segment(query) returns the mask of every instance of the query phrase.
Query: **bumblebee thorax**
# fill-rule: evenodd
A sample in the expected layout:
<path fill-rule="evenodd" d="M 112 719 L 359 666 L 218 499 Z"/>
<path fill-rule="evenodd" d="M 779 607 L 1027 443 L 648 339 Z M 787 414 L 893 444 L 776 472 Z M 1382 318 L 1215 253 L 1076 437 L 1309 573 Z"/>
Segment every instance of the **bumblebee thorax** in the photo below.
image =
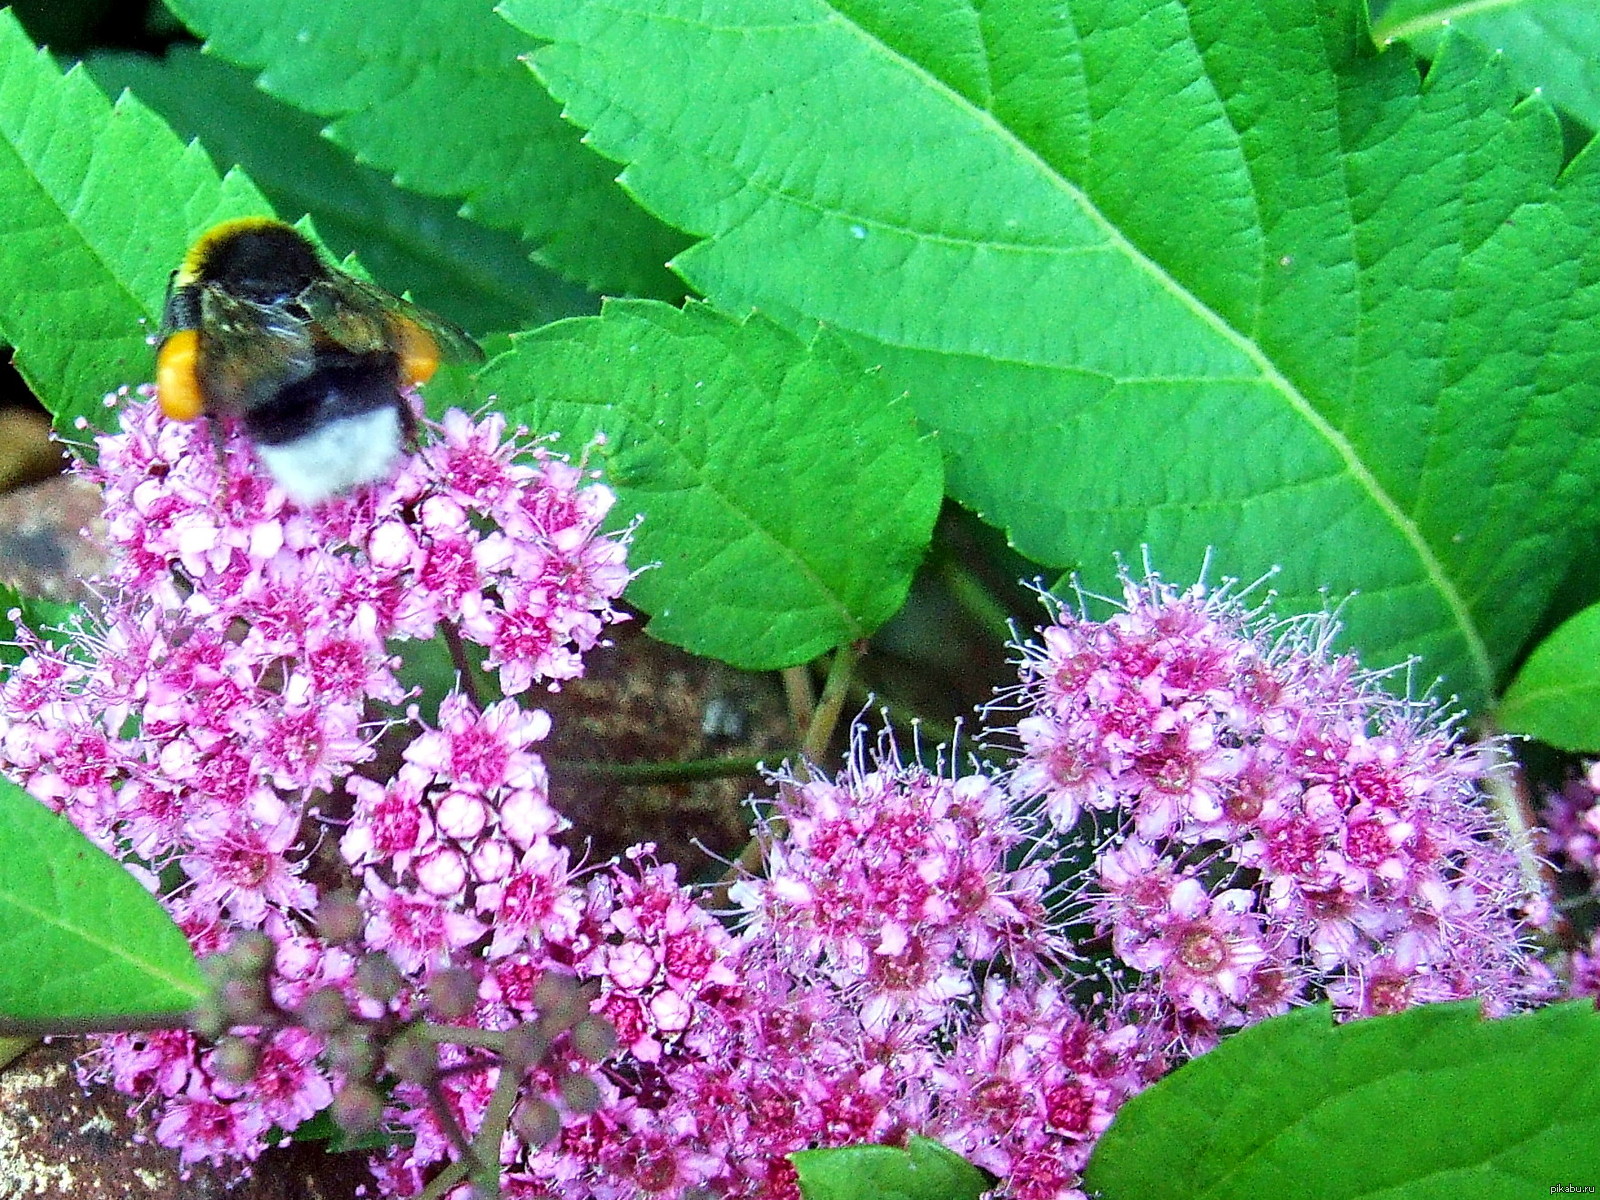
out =
<path fill-rule="evenodd" d="M 192 281 L 262 305 L 282 303 L 300 297 L 315 280 L 325 277 L 326 271 L 312 246 L 293 229 L 279 224 L 261 224 L 233 230 L 197 247 L 190 260 Z"/>

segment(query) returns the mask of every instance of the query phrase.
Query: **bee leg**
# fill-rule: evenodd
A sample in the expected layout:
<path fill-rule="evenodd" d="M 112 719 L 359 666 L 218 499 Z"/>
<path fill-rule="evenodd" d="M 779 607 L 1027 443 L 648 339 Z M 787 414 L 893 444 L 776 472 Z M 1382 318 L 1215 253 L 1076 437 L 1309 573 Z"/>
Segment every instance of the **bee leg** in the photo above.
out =
<path fill-rule="evenodd" d="M 229 468 L 226 447 L 226 439 L 221 420 L 213 416 L 207 418 L 211 438 L 220 473 L 226 482 Z"/>
<path fill-rule="evenodd" d="M 207 414 L 203 418 L 208 429 L 216 467 L 216 485 L 215 500 L 218 505 L 225 505 L 231 482 L 225 444 L 225 439 L 220 420 L 216 416 Z"/>
<path fill-rule="evenodd" d="M 231 491 L 234 483 L 232 461 L 234 456 L 229 449 L 229 433 L 232 419 L 211 415 L 206 418 L 216 460 L 219 485 L 219 495 L 225 495 Z"/>
<path fill-rule="evenodd" d="M 400 394 L 398 408 L 400 423 L 401 443 L 406 453 L 414 454 L 420 449 L 420 423 L 416 405 L 419 403 L 414 393 L 410 395 Z"/>

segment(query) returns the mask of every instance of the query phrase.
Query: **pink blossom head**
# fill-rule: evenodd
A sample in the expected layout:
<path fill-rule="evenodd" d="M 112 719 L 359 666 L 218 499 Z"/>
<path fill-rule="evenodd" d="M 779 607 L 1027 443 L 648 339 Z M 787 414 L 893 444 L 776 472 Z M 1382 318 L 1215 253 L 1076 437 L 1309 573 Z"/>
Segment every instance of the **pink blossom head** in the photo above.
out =
<path fill-rule="evenodd" d="M 1023 646 L 1015 732 L 1021 751 L 1009 788 L 1058 837 L 1088 842 L 1092 875 L 1078 891 L 1079 911 L 1112 952 L 1108 964 L 1135 1009 L 1191 1050 L 1210 1045 L 1219 1031 L 1325 996 L 1353 1014 L 1431 999 L 1477 996 L 1494 1012 L 1529 1003 L 1548 993 L 1548 976 L 1533 960 L 1524 910 L 1529 898 L 1515 845 L 1481 786 L 1495 751 L 1463 744 L 1431 702 L 1396 699 L 1377 677 L 1329 651 L 1338 628 L 1326 614 L 1276 621 L 1229 589 L 1179 591 L 1152 577 L 1125 580 L 1120 608 L 1103 621 L 1063 607 L 1036 642 Z"/>
<path fill-rule="evenodd" d="M 508 435 L 502 418 L 449 413 L 389 479 L 307 507 L 290 501 L 235 433 L 164 420 L 145 392 L 122 398 L 122 432 L 99 438 L 97 463 L 78 469 L 103 489 L 112 565 L 97 587 L 104 600 L 72 650 L 32 640 L 26 664 L 0 681 L 0 766 L 113 852 L 125 854 L 205 954 L 261 933 L 271 946 L 259 1025 L 256 1087 L 239 1089 L 194 1038 L 110 1038 L 97 1062 L 118 1084 L 156 1096 L 156 1135 L 193 1157 L 252 1159 L 271 1129 L 290 1130 L 330 1103 L 334 1075 L 319 1028 L 271 1030 L 273 1015 L 334 994 L 368 1018 L 417 1010 L 433 972 L 456 967 L 492 979 L 495 963 L 531 953 L 578 925 L 565 855 L 549 841 L 561 828 L 538 751 L 550 718 L 515 697 L 574 677 L 609 622 L 628 575 L 624 541 L 603 531 L 612 493 L 542 447 Z M 432 714 L 419 711 L 401 668 L 416 643 L 438 638 L 479 646 L 497 699 L 452 692 Z M 353 931 L 330 938 L 312 915 L 332 893 L 352 896 L 362 917 Z M 380 1002 L 360 990 L 360 961 L 378 954 L 400 970 L 399 984 Z"/>
<path fill-rule="evenodd" d="M 940 1012 L 969 991 L 972 965 L 1008 952 L 1041 960 L 1064 950 L 1047 932 L 1040 896 L 1041 873 L 1010 861 L 1023 849 L 1023 833 L 1003 786 L 985 774 L 951 775 L 901 763 L 889 745 L 870 758 L 859 739 L 844 771 L 837 778 L 779 776 L 768 878 L 743 885 L 736 894 L 748 908 L 753 931 L 770 940 L 801 974 L 850 983 L 868 1010 Z"/>

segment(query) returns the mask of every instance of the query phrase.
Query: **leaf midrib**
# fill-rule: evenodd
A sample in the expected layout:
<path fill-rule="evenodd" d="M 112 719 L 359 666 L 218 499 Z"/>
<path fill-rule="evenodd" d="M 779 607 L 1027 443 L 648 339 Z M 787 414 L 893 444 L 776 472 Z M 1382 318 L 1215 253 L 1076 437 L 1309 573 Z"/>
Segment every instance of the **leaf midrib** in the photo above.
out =
<path fill-rule="evenodd" d="M 1494 684 L 1489 654 L 1462 596 L 1416 525 L 1360 459 L 1350 441 L 1312 406 L 1300 390 L 1279 370 L 1254 341 L 1237 330 L 1141 250 L 1101 213 L 1085 192 L 1054 170 L 1035 150 L 997 120 L 991 111 L 977 107 L 918 63 L 869 35 L 826 0 L 822 0 L 834 23 L 843 25 L 870 50 L 889 56 L 927 82 L 991 130 L 1016 153 L 1026 158 L 1043 177 L 1054 182 L 1103 232 L 1110 244 L 1259 369 L 1264 382 L 1283 395 L 1293 410 L 1331 447 L 1360 489 L 1365 491 L 1415 554 L 1426 581 L 1435 589 L 1455 622 L 1471 662 L 1486 690 Z"/>
<path fill-rule="evenodd" d="M 0 892 L 0 908 L 8 908 L 26 919 L 25 926 L 55 930 L 59 934 L 101 952 L 109 959 L 120 961 L 140 971 L 150 980 L 165 983 L 177 994 L 198 999 L 205 993 L 197 976 L 170 971 L 160 965 L 158 961 L 140 955 L 152 952 L 148 945 L 128 949 L 126 938 L 101 935 L 94 927 L 61 916 L 58 910 L 46 908 L 23 898 L 18 892 Z"/>

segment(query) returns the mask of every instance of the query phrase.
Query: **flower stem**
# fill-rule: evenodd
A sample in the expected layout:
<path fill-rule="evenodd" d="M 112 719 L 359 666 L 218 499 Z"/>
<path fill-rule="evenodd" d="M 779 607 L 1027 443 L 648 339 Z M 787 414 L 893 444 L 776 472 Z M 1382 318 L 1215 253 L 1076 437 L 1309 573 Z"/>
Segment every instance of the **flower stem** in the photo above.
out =
<path fill-rule="evenodd" d="M 462 1175 L 478 1173 L 479 1166 L 475 1150 L 450 1107 L 437 1075 L 425 1085 L 431 1107 L 441 1127 L 458 1153 L 458 1162 L 462 1167 Z"/>
<path fill-rule="evenodd" d="M 521 1073 L 502 1062 L 496 1084 L 474 1142 L 474 1148 L 480 1169 L 474 1173 L 475 1200 L 500 1200 L 500 1148 L 520 1089 Z"/>
<path fill-rule="evenodd" d="M 1501 818 L 1516 856 L 1523 885 L 1529 894 L 1549 898 L 1555 895 L 1554 877 L 1549 867 L 1539 856 L 1535 835 L 1537 823 L 1533 817 L 1521 772 L 1508 755 L 1502 754 L 1501 761 L 1484 772 L 1482 784 L 1491 806 Z"/>
<path fill-rule="evenodd" d="M 447 1165 L 439 1175 L 432 1180 L 418 1197 L 418 1200 L 439 1200 L 468 1175 L 467 1159 L 461 1157 Z"/>
<path fill-rule="evenodd" d="M 413 1027 L 414 1034 L 436 1044 L 450 1044 L 483 1048 L 499 1051 L 504 1048 L 505 1032 L 464 1026 L 424 1023 Z"/>
<path fill-rule="evenodd" d="M 461 689 L 477 712 L 482 712 L 484 708 L 474 669 L 467 654 L 464 642 L 455 621 L 447 619 L 440 622 L 440 629 L 458 676 Z"/>
<path fill-rule="evenodd" d="M 849 691 L 854 671 L 863 656 L 865 642 L 852 642 L 840 647 L 835 653 L 823 691 L 802 743 L 802 752 L 809 761 L 817 761 L 826 754 Z"/>
<path fill-rule="evenodd" d="M 797 731 L 807 729 L 812 722 L 816 699 L 807 665 L 801 665 L 784 669 L 781 673 L 781 677 L 792 724 Z"/>
<path fill-rule="evenodd" d="M 861 661 L 865 642 L 852 642 L 836 650 L 823 691 L 806 732 L 801 749 L 801 758 L 794 768 L 796 777 L 803 780 L 810 777 L 809 763 L 814 762 L 825 754 L 851 686 L 855 667 Z M 761 833 L 751 839 L 708 895 L 705 904 L 714 911 L 727 906 L 729 888 L 741 878 L 756 873 L 761 867 L 768 843 L 772 838 L 782 836 L 784 825 L 780 818 L 773 818 Z"/>

